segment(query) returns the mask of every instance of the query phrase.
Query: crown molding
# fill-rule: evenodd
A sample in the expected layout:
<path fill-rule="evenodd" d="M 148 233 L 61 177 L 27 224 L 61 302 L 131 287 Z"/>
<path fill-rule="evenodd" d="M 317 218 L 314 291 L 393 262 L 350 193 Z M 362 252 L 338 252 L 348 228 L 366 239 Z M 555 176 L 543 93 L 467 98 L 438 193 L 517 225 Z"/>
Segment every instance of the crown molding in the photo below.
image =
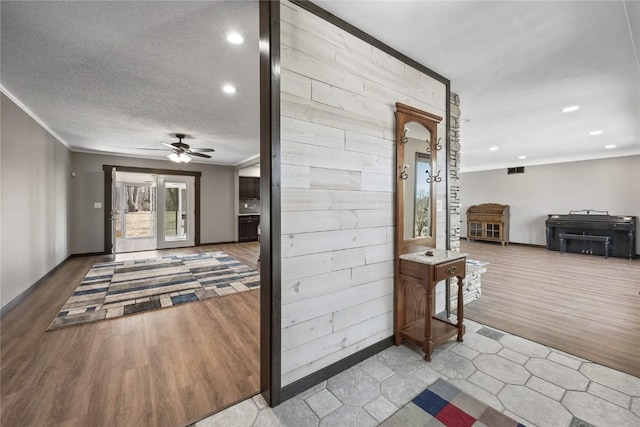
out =
<path fill-rule="evenodd" d="M 32 111 L 17 98 L 7 90 L 4 86 L 0 85 L 0 92 L 6 96 L 15 104 L 21 109 L 30 117 L 35 121 L 46 131 L 68 149 L 73 151 L 70 145 L 61 137 L 54 131 L 42 120 Z"/>

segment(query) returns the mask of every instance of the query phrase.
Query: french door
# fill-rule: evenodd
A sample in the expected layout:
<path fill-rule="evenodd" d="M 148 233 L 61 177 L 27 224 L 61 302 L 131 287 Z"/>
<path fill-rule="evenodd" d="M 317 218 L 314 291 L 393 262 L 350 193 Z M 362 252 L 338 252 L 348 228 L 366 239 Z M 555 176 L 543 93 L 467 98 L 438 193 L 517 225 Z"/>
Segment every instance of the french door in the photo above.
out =
<path fill-rule="evenodd" d="M 193 176 L 182 176 L 158 175 L 158 220 L 157 249 L 194 246 L 195 224 L 195 202 L 194 191 L 195 181 Z"/>
<path fill-rule="evenodd" d="M 178 247 L 194 246 L 195 224 L 195 199 L 194 195 L 195 179 L 191 176 L 176 176 L 114 171 L 112 193 L 112 229 L 114 248 L 114 253 L 139 251 Z"/>

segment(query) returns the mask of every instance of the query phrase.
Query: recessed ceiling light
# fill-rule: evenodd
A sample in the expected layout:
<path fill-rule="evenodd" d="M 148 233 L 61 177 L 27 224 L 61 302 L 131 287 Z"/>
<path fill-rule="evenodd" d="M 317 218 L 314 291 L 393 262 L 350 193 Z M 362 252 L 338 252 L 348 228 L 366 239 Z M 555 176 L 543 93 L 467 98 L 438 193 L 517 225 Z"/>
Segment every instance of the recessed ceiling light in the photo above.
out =
<path fill-rule="evenodd" d="M 607 145 L 603 148 L 608 149 L 612 149 L 616 147 L 616 145 L 614 144 L 609 144 L 611 145 Z"/>
<path fill-rule="evenodd" d="M 498 149 L 498 147 L 494 146 L 492 147 L 490 147 L 489 150 L 492 151 L 497 151 Z"/>
<path fill-rule="evenodd" d="M 231 32 L 227 34 L 226 39 L 228 42 L 233 44 L 238 45 L 242 44 L 244 41 L 244 39 L 242 35 L 236 32 Z"/>
<path fill-rule="evenodd" d="M 594 136 L 602 134 L 602 130 L 596 130 L 589 132 L 590 137 L 591 136 Z"/>
<path fill-rule="evenodd" d="M 223 86 L 223 91 L 228 94 L 232 94 L 236 92 L 236 88 L 232 85 L 231 84 L 227 84 Z"/>
<path fill-rule="evenodd" d="M 518 155 L 518 159 L 522 160 L 527 158 L 527 156 L 523 155 L 519 156 Z"/>
<path fill-rule="evenodd" d="M 580 107 L 577 105 L 573 105 L 575 106 L 571 106 L 563 108 L 562 111 L 563 112 L 565 113 L 572 112 L 579 110 Z"/>

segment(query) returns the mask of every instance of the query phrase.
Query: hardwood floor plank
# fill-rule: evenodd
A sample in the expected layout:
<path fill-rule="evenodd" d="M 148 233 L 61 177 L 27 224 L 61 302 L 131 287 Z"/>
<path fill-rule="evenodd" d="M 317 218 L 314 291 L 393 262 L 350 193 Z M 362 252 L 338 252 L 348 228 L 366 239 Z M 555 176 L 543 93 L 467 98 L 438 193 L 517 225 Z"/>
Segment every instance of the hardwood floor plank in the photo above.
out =
<path fill-rule="evenodd" d="M 640 259 L 630 260 L 548 251 L 544 248 L 515 245 L 504 246 L 489 243 L 461 241 L 461 251 L 469 253 L 468 258 L 489 261 L 488 271 L 482 277 L 482 295 L 480 299 L 465 306 L 465 316 L 476 321 L 541 343 L 560 350 L 613 368 L 640 377 Z"/>
<path fill-rule="evenodd" d="M 175 427 L 192 423 L 259 392 L 259 310 L 260 292 L 256 290 L 139 314 L 46 332 L 48 325 L 94 263 L 108 260 L 108 257 L 84 257 L 71 259 L 2 319 L 0 373 L 2 386 L 0 393 L 2 411 L 0 422 L 2 426 L 68 425 L 159 426 Z M 116 255 L 118 259 L 154 258 L 160 255 L 223 251 L 254 269 L 258 269 L 259 243 L 251 242 Z"/>

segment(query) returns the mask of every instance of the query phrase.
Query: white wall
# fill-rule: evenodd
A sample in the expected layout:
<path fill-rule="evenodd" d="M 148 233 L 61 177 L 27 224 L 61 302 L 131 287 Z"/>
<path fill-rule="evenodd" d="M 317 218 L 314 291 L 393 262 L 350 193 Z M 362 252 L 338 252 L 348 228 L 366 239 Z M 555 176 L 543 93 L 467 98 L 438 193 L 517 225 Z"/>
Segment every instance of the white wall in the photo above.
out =
<path fill-rule="evenodd" d="M 40 279 L 69 255 L 70 166 L 70 151 L 52 136 L 3 93 L 1 97 L 1 144 L 0 177 L 1 188 L 0 205 L 1 219 L 0 300 L 3 307 Z"/>
<path fill-rule="evenodd" d="M 281 9 L 281 56 L 282 246 L 282 385 L 286 385 L 344 358 L 393 334 L 395 143 L 395 102 L 402 102 L 444 117 L 446 104 L 445 86 L 329 23 L 285 1 Z M 446 231 L 444 226 L 438 230 L 439 241 L 444 246 Z M 446 124 L 443 120 L 439 134 L 443 136 Z M 442 165 L 448 163 L 442 154 Z"/>
<path fill-rule="evenodd" d="M 73 200 L 71 238 L 71 253 L 78 254 L 104 251 L 104 209 L 110 209 L 104 206 L 104 180 L 103 165 L 107 165 L 170 169 L 177 169 L 174 163 L 166 161 L 73 152 L 71 166 L 76 175 L 72 180 Z M 184 170 L 202 172 L 201 183 L 201 244 L 234 241 L 234 231 L 237 227 L 237 219 L 234 212 L 234 168 L 230 166 L 220 166 L 195 163 L 180 166 Z M 94 208 L 94 202 L 102 202 L 102 207 L 98 209 Z"/>
<path fill-rule="evenodd" d="M 507 175 L 505 169 L 476 172 L 460 173 L 460 182 L 462 209 L 462 235 L 466 237 L 466 210 L 470 205 L 492 202 L 510 205 L 511 212 L 510 231 L 510 240 L 514 242 L 542 245 L 546 244 L 545 221 L 548 214 L 566 214 L 571 210 L 591 209 L 608 211 L 613 215 L 627 215 L 640 216 L 640 155 L 604 159 L 534 166 L 526 166 L 524 174 Z M 637 253 L 640 253 L 640 239 L 637 239 Z"/>
<path fill-rule="evenodd" d="M 242 177 L 260 177 L 260 166 L 250 166 L 238 170 L 238 175 Z"/>

